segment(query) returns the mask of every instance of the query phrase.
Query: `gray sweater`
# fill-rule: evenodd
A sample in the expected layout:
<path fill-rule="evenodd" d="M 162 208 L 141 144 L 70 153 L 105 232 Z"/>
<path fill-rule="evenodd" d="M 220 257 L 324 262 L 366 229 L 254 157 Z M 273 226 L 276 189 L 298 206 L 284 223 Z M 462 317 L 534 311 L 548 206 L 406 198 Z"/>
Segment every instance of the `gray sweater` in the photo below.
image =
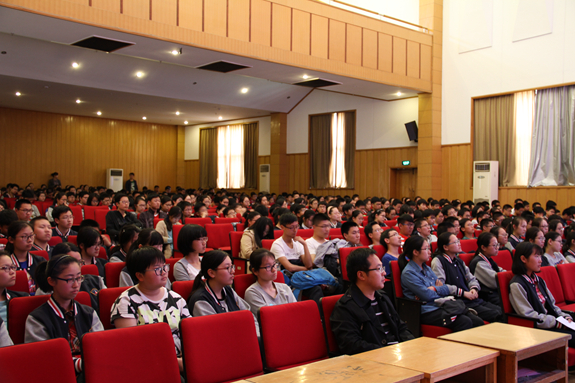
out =
<path fill-rule="evenodd" d="M 277 283 L 273 282 L 277 292 L 276 297 L 272 298 L 267 292 L 265 292 L 259 283 L 255 282 L 245 291 L 245 301 L 248 303 L 253 314 L 257 317 L 260 308 L 266 306 L 271 306 L 296 302 L 295 297 L 289 286 L 283 283 Z"/>
<path fill-rule="evenodd" d="M 546 314 L 540 314 L 534 310 L 527 297 L 527 294 L 523 287 L 518 283 L 512 283 L 510 286 L 510 302 L 516 313 L 522 316 L 538 319 L 537 327 L 543 329 L 556 328 L 556 320 L 555 316 Z M 555 299 L 547 288 L 546 293 L 549 298 L 549 303 L 553 308 L 556 315 L 568 318 L 572 318 L 567 313 L 562 312 L 560 308 L 555 305 Z"/>

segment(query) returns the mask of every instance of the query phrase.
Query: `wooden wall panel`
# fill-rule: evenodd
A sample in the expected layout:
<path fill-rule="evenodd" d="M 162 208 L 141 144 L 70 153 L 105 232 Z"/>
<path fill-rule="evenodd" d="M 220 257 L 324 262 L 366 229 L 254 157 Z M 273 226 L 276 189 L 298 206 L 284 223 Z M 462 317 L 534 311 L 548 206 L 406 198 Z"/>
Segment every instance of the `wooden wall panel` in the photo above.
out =
<path fill-rule="evenodd" d="M 59 171 L 63 185 L 74 184 L 105 185 L 105 173 L 107 168 L 119 168 L 124 170 L 127 180 L 129 172 L 134 172 L 140 187 L 146 186 L 151 187 L 157 184 L 163 187 L 167 185 L 175 186 L 177 163 L 177 130 L 174 126 L 47 113 L 4 108 L 0 108 L 0 135 L 4 144 L 0 154 L 0 162 L 3 170 L 0 174 L 0 185 L 12 182 L 25 186 L 31 181 L 37 186 L 47 182 L 52 172 Z"/>
<path fill-rule="evenodd" d="M 151 0 L 152 10 L 152 20 L 161 23 L 176 26 L 177 24 L 177 4 L 178 0 Z"/>
<path fill-rule="evenodd" d="M 407 61 L 406 54 L 407 52 L 406 39 L 401 38 L 393 36 L 393 73 L 400 75 L 406 75 L 406 59 Z"/>
<path fill-rule="evenodd" d="M 150 7 L 149 9 L 150 4 L 149 0 L 122 0 L 123 8 L 123 14 L 125 15 L 143 19 L 148 19 L 149 21 L 150 15 Z"/>
<path fill-rule="evenodd" d="M 90 1 L 91 0 L 67 0 L 70 2 L 82 5 L 89 5 Z"/>
<path fill-rule="evenodd" d="M 185 168 L 185 182 L 186 188 L 192 188 L 196 189 L 199 187 L 200 173 L 200 160 L 186 160 L 184 168 Z"/>
<path fill-rule="evenodd" d="M 228 37 L 238 40 L 249 41 L 249 24 L 250 15 L 249 0 L 234 0 L 228 2 L 228 10 L 229 14 L 228 21 Z"/>
<path fill-rule="evenodd" d="M 309 13 L 300 11 L 295 9 L 293 10 L 292 27 L 291 29 L 292 33 L 292 51 L 300 53 L 310 55 L 310 39 L 311 17 Z"/>
<path fill-rule="evenodd" d="M 378 69 L 382 71 L 392 72 L 393 66 L 393 40 L 392 36 L 387 34 L 379 33 L 378 36 Z M 431 56 L 430 59 L 431 62 Z"/>
<path fill-rule="evenodd" d="M 363 29 L 362 48 L 362 63 L 364 67 L 376 69 L 378 68 L 377 62 L 378 58 L 378 51 L 377 32 L 367 29 Z"/>
<path fill-rule="evenodd" d="M 251 30 L 250 34 L 251 42 L 267 46 L 271 46 L 271 3 L 263 0 L 251 0 L 251 24 L 250 26 Z"/>
<path fill-rule="evenodd" d="M 112 12 L 119 13 L 120 13 L 120 1 L 122 0 L 92 0 L 92 7 Z"/>
<path fill-rule="evenodd" d="M 454 145 L 442 146 L 442 189 L 441 198 L 468 200 L 472 199 L 473 195 L 471 187 L 472 172 L 472 166 L 469 161 L 470 157 L 470 144 L 463 144 L 459 145 Z"/>
<path fill-rule="evenodd" d="M 346 62 L 350 64 L 355 65 L 362 66 L 362 28 L 354 25 L 346 24 Z"/>
<path fill-rule="evenodd" d="M 288 7 L 276 4 L 272 4 L 272 40 L 271 38 L 272 47 L 287 50 L 291 50 L 292 9 Z"/>
<path fill-rule="evenodd" d="M 539 202 L 544 206 L 548 200 L 552 200 L 556 202 L 559 209 L 562 210 L 570 206 L 575 205 L 574 197 L 575 193 L 575 187 L 538 187 L 534 188 L 520 187 L 504 187 L 499 189 L 499 199 L 502 205 L 505 204 L 509 204 L 513 205 L 515 199 L 520 198 L 529 201 L 532 206 L 534 202 Z"/>
<path fill-rule="evenodd" d="M 327 59 L 328 57 L 328 39 L 329 33 L 328 20 L 327 18 L 315 15 L 311 15 L 311 55 L 317 57 Z"/>
<path fill-rule="evenodd" d="M 420 77 L 420 44 L 412 41 L 407 41 L 407 77 L 418 78 Z"/>
<path fill-rule="evenodd" d="M 432 50 L 431 46 L 421 44 L 420 55 L 420 75 L 422 80 L 431 81 L 432 54 Z M 438 69 L 441 71 L 441 68 Z"/>
<path fill-rule="evenodd" d="M 190 29 L 198 31 L 203 31 L 203 0 L 188 0 L 184 1 L 179 1 L 179 26 L 183 28 Z"/>
<path fill-rule="evenodd" d="M 329 20 L 329 60 L 335 60 L 345 62 L 346 34 L 346 24 L 342 22 L 334 20 Z"/>
<path fill-rule="evenodd" d="M 227 0 L 210 0 L 208 1 L 204 1 L 204 32 L 212 34 L 227 37 Z"/>

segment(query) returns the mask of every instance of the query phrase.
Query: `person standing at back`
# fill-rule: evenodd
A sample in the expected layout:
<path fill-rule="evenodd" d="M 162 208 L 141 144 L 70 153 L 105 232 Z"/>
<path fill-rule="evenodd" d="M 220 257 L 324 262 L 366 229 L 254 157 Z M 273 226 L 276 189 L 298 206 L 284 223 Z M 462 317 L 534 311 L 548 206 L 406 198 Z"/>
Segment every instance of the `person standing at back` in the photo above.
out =
<path fill-rule="evenodd" d="M 124 188 L 128 193 L 132 193 L 138 190 L 138 187 L 137 182 L 135 179 L 135 175 L 132 171 L 129 175 L 129 179 L 125 182 L 125 186 Z"/>

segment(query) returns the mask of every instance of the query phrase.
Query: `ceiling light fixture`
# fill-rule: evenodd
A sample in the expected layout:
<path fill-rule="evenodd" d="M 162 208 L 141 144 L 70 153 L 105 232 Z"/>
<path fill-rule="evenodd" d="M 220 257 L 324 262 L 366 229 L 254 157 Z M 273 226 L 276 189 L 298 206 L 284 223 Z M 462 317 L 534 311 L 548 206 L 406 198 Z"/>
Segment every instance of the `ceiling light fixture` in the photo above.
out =
<path fill-rule="evenodd" d="M 145 116 L 143 116 L 142 119 L 145 120 L 148 118 Z"/>
<path fill-rule="evenodd" d="M 95 113 L 99 116 L 103 114 L 102 113 L 101 111 L 97 111 L 97 113 Z"/>
<path fill-rule="evenodd" d="M 73 68 L 78 68 L 80 66 L 77 62 L 73 62 L 72 65 Z"/>
<path fill-rule="evenodd" d="M 178 111 L 177 110 L 175 114 L 177 115 L 180 115 L 180 112 Z"/>
<path fill-rule="evenodd" d="M 188 121 L 184 121 L 184 124 L 187 125 L 188 123 Z"/>
<path fill-rule="evenodd" d="M 80 104 L 81 102 L 80 98 L 79 100 L 78 98 L 76 101 L 77 104 Z"/>
<path fill-rule="evenodd" d="M 219 116 L 218 119 L 221 120 L 224 118 L 221 116 Z"/>
<path fill-rule="evenodd" d="M 402 94 L 399 90 L 396 94 L 397 96 L 401 96 Z"/>
<path fill-rule="evenodd" d="M 136 75 L 138 78 L 142 78 L 144 75 L 144 73 L 142 72 L 137 72 Z"/>
<path fill-rule="evenodd" d="M 242 93 L 244 94 L 248 92 L 248 88 L 242 88 L 241 90 L 241 94 Z"/>
<path fill-rule="evenodd" d="M 21 93 L 20 92 L 16 92 L 15 95 L 17 96 L 21 96 Z"/>
<path fill-rule="evenodd" d="M 175 50 L 175 49 L 170 52 L 174 55 L 181 55 L 182 53 L 182 48 L 178 49 L 180 50 Z"/>
<path fill-rule="evenodd" d="M 307 75 L 303 75 L 303 77 L 302 75 L 303 79 L 307 79 L 311 77 Z"/>

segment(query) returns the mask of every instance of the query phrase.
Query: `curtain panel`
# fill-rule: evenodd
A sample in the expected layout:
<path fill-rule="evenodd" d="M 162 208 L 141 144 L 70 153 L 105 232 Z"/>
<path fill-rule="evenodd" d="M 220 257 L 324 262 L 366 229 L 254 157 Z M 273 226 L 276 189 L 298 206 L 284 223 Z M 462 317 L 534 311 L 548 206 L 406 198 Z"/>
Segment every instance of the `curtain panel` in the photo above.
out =
<path fill-rule="evenodd" d="M 330 187 L 329 172 L 330 163 L 332 154 L 331 123 L 332 118 L 331 114 L 310 116 L 309 130 L 310 130 L 309 138 L 310 156 L 310 188 L 315 189 L 324 189 Z"/>
<path fill-rule="evenodd" d="M 258 122 L 243 125 L 244 133 L 244 166 L 245 188 L 252 189 L 257 189 L 258 187 L 258 145 Z"/>
<path fill-rule="evenodd" d="M 218 159 L 217 154 L 217 128 L 212 128 L 210 129 L 200 129 L 200 188 L 210 189 L 218 186 L 216 182 L 218 169 L 217 168 Z"/>

